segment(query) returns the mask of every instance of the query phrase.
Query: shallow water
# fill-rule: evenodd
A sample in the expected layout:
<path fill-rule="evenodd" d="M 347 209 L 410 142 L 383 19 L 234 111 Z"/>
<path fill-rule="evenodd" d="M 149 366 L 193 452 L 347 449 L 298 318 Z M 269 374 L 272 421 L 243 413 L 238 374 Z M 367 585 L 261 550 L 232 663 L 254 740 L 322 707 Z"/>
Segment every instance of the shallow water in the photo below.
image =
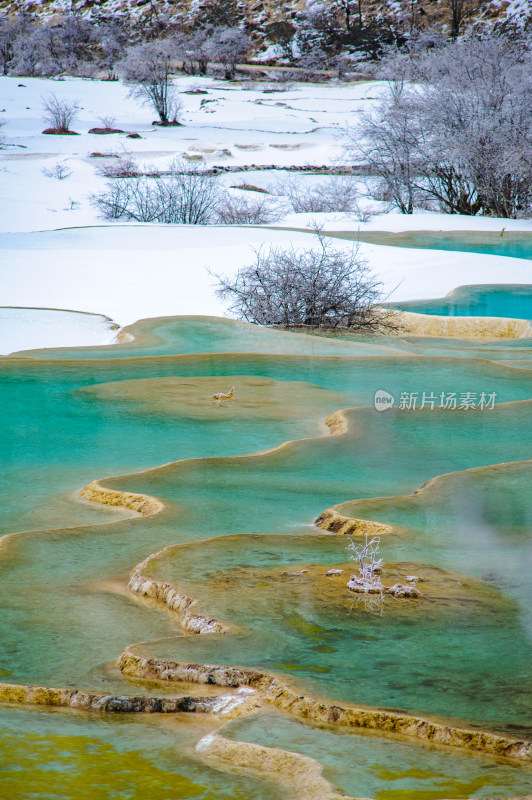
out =
<path fill-rule="evenodd" d="M 268 746 L 274 746 L 297 752 L 316 759 L 323 765 L 323 774 L 331 783 L 350 795 L 376 798 L 376 800 L 432 800 L 458 798 L 500 797 L 528 792 L 532 783 L 532 771 L 526 771 L 492 760 L 456 753 L 451 754 L 441 749 L 408 745 L 398 740 L 378 738 L 372 735 L 340 735 L 327 730 L 312 729 L 279 714 L 270 713 L 228 723 L 222 734 L 227 738 Z"/>
<path fill-rule="evenodd" d="M 246 800 L 250 797 L 264 800 L 283 795 L 282 790 L 253 779 L 226 775 L 203 764 L 193 757 L 190 740 L 199 739 L 204 731 L 196 721 L 181 720 L 181 725 L 168 725 L 167 720 L 157 721 L 153 718 L 133 719 L 117 715 L 106 717 L 61 711 L 14 710 L 0 705 L 0 797 L 10 800 L 66 798 L 73 800 L 136 800 L 168 797 L 199 800 Z"/>
<path fill-rule="evenodd" d="M 37 358 L 6 358 L 0 364 L 3 407 L 10 424 L 0 428 L 3 533 L 35 529 L 3 542 L 0 566 L 0 673 L 5 681 L 129 693 L 140 692 L 111 666 L 123 648 L 137 641 L 136 652 L 186 661 L 246 665 L 273 670 L 297 681 L 302 690 L 345 701 L 438 716 L 530 736 L 532 629 L 529 576 L 532 557 L 529 466 L 492 469 L 489 465 L 530 459 L 532 451 L 532 372 L 526 368 L 527 348 L 466 346 L 458 342 L 337 341 L 265 331 L 228 321 L 187 318 L 140 323 L 140 339 L 130 347 L 87 351 L 40 352 Z M 450 572 L 443 597 L 437 583 L 418 606 L 386 599 L 382 614 L 368 611 L 347 592 L 344 579 L 316 593 L 305 576 L 281 576 L 295 565 L 346 565 L 345 537 L 327 536 L 311 524 L 322 511 L 336 502 L 355 516 L 386 521 L 399 527 L 380 542 L 384 559 L 406 574 L 436 568 Z M 168 544 L 177 546 L 149 563 L 154 575 L 198 598 L 197 608 L 236 627 L 224 635 L 182 636 L 177 621 L 159 608 L 136 602 L 125 589 L 130 569 Z M 157 516 L 140 518 L 77 500 L 78 488 L 96 478 L 108 488 L 156 495 L 166 506 Z M 451 394 L 494 395 L 494 408 L 443 409 L 440 398 Z M 451 476 L 438 490 L 401 500 L 437 475 L 487 466 L 488 470 Z M 346 409 L 344 434 L 331 436 L 323 419 L 340 408 Z M 383 413 L 373 407 L 374 392 L 382 388 L 396 396 L 395 408 Z M 402 789 L 383 771 L 379 797 L 400 798 Z M 235 403 L 214 404 L 210 395 L 236 386 Z M 521 370 L 496 361 L 525 355 Z M 484 789 L 466 776 L 456 791 Z M 416 409 L 401 408 L 404 395 L 416 395 Z M 464 590 L 448 594 L 452 581 Z"/>
<path fill-rule="evenodd" d="M 377 244 L 402 247 L 469 252 L 506 256 L 524 259 L 532 259 L 532 233 L 526 232 L 506 231 L 503 227 L 502 231 L 412 231 L 398 233 L 376 232 L 362 232 L 355 236 L 362 241 Z M 341 234 L 346 238 L 355 238 L 354 234 Z"/>
<path fill-rule="evenodd" d="M 477 285 L 475 286 L 463 286 L 454 290 L 444 298 L 420 301 L 405 302 L 393 304 L 394 308 L 405 311 L 427 314 L 450 316 L 474 316 L 505 317 L 532 320 L 532 285 L 503 286 L 491 285 Z"/>

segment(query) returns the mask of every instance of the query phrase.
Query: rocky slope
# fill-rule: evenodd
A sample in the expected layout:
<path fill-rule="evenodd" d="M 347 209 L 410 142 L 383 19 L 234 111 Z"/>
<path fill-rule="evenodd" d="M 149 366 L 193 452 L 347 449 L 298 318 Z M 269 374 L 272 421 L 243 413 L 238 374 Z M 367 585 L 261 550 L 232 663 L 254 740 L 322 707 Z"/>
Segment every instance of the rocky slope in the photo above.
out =
<path fill-rule="evenodd" d="M 169 24 L 183 25 L 213 14 L 229 5 L 237 23 L 239 17 L 253 37 L 256 52 L 262 51 L 272 43 L 267 29 L 272 22 L 289 21 L 297 26 L 297 15 L 306 7 L 318 5 L 317 0 L 285 0 L 279 3 L 272 0 L 236 0 L 223 4 L 218 0 L 0 0 L 0 15 L 28 14 L 35 18 L 54 22 L 64 15 L 72 14 L 91 20 L 115 17 L 125 17 L 132 21 L 150 26 L 154 30 L 163 30 Z M 385 25 L 407 34 L 412 30 L 440 29 L 449 32 L 451 22 L 451 0 L 360 0 L 363 25 Z M 464 26 L 490 27 L 494 23 L 510 22 L 521 27 L 527 21 L 531 24 L 532 11 L 530 0 L 470 0 L 464 4 Z M 345 6 L 349 5 L 352 25 L 359 24 L 359 6 L 356 0 L 326 0 L 325 5 L 338 7 L 338 20 L 340 25 L 345 24 Z"/>

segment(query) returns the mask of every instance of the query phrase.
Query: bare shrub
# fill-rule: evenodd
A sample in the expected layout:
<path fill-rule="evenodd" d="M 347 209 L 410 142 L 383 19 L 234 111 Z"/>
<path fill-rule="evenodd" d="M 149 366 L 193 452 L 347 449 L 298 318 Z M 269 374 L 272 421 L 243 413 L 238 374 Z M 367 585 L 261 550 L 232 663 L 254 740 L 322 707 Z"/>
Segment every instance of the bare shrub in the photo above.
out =
<path fill-rule="evenodd" d="M 124 219 L 142 222 L 156 222 L 170 224 L 209 224 L 217 220 L 220 192 L 216 179 L 211 176 L 203 169 L 181 169 L 175 161 L 168 176 L 152 177 L 145 175 L 129 178 L 113 178 L 107 182 L 105 191 L 91 197 L 91 204 L 107 219 Z"/>
<path fill-rule="evenodd" d="M 58 180 L 65 180 L 72 176 L 72 171 L 66 164 L 61 162 L 58 162 L 49 168 L 43 168 L 42 173 L 47 177 L 54 178 Z"/>
<path fill-rule="evenodd" d="M 98 118 L 102 128 L 107 129 L 114 129 L 116 120 L 116 117 L 111 115 L 106 115 Z"/>
<path fill-rule="evenodd" d="M 120 178 L 137 177 L 140 172 L 140 168 L 130 152 L 126 151 L 120 154 L 109 153 L 105 154 L 100 154 L 102 158 L 108 159 L 99 164 L 96 169 L 96 173 L 101 176 L 108 178 Z"/>
<path fill-rule="evenodd" d="M 270 197 L 266 197 L 252 198 L 240 196 L 234 196 L 227 194 L 223 199 L 221 204 L 218 209 L 218 221 L 224 224 L 266 224 L 278 220 L 280 216 L 279 208 Z"/>
<path fill-rule="evenodd" d="M 330 212 L 354 214 L 360 221 L 365 221 L 367 215 L 360 208 L 358 200 L 359 194 L 356 184 L 356 179 L 349 176 L 332 176 L 325 181 L 313 185 L 293 176 L 288 176 L 277 182 L 276 189 L 278 194 L 287 198 L 292 210 L 296 213 L 310 212 L 315 213 Z"/>
<path fill-rule="evenodd" d="M 272 246 L 266 251 L 258 249 L 254 263 L 239 270 L 233 280 L 217 275 L 219 286 L 216 292 L 221 299 L 229 302 L 229 311 L 240 319 L 263 325 L 277 325 L 285 327 L 306 326 L 331 329 L 344 328 L 373 331 L 387 327 L 386 317 L 376 306 L 382 298 L 381 286 L 360 254 L 357 243 L 349 249 L 337 248 L 318 231 L 317 246 L 303 249 L 292 247 Z"/>
<path fill-rule="evenodd" d="M 77 100 L 69 100 L 65 98 L 59 98 L 53 93 L 41 98 L 44 112 L 43 118 L 45 122 L 49 124 L 51 128 L 57 131 L 70 132 L 70 126 L 75 118 L 79 107 Z"/>
<path fill-rule="evenodd" d="M 126 179 L 114 178 L 108 181 L 105 191 L 99 194 L 91 196 L 90 200 L 91 204 L 100 214 L 105 219 L 119 219 L 123 217 L 127 219 L 136 218 L 129 215 L 129 207 L 131 204 L 131 183 Z"/>

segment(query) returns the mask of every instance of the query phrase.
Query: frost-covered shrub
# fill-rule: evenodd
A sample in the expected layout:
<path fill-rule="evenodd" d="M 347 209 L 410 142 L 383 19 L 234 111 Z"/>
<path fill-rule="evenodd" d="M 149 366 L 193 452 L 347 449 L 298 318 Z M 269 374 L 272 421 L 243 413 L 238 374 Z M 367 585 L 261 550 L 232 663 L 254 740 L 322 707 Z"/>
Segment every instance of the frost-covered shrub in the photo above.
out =
<path fill-rule="evenodd" d="M 140 172 L 140 168 L 134 157 L 130 152 L 125 151 L 121 153 L 93 154 L 103 159 L 102 163 L 97 166 L 96 173 L 107 178 L 128 178 L 137 177 Z"/>
<path fill-rule="evenodd" d="M 381 285 L 360 255 L 356 244 L 349 249 L 336 247 L 318 231 L 316 246 L 304 248 L 272 246 L 267 250 L 260 249 L 256 253 L 255 262 L 239 270 L 236 276 L 231 279 L 218 275 L 219 286 L 216 292 L 221 299 L 229 302 L 229 311 L 240 319 L 263 325 L 277 325 L 285 327 L 306 326 L 331 329 L 342 328 L 373 331 L 387 326 L 386 317 L 375 307 L 381 298 Z"/>
<path fill-rule="evenodd" d="M 384 593 L 384 588 L 380 576 L 382 572 L 383 559 L 378 557 L 378 553 L 380 545 L 380 537 L 373 537 L 370 541 L 366 535 L 364 544 L 356 545 L 352 539 L 349 539 L 350 543 L 347 548 L 350 558 L 359 564 L 359 574 L 351 576 L 348 587 L 351 591 L 365 593 Z"/>
<path fill-rule="evenodd" d="M 42 173 L 47 177 L 54 178 L 58 180 L 65 180 L 69 178 L 73 174 L 72 171 L 65 163 L 58 162 L 49 168 L 43 168 Z"/>
<path fill-rule="evenodd" d="M 227 194 L 222 199 L 217 212 L 219 221 L 223 224 L 265 224 L 273 222 L 279 219 L 280 213 L 278 206 L 271 197 L 249 197 L 235 196 Z"/>
<path fill-rule="evenodd" d="M 175 162 L 171 168 L 169 176 L 151 177 L 145 175 L 129 178 L 113 178 L 108 181 L 104 191 L 91 197 L 91 203 L 104 218 L 132 220 L 142 222 L 156 222 L 170 224 L 208 224 L 216 221 L 218 217 L 217 210 L 219 206 L 220 191 L 216 179 L 201 169 L 180 168 Z"/>
<path fill-rule="evenodd" d="M 355 177 L 342 176 L 331 176 L 326 180 L 311 184 L 293 176 L 286 177 L 278 181 L 276 185 L 276 193 L 287 198 L 292 211 L 299 213 L 309 212 L 314 213 L 328 212 L 345 213 L 353 213 L 359 218 L 364 216 L 359 206 L 359 195 Z"/>

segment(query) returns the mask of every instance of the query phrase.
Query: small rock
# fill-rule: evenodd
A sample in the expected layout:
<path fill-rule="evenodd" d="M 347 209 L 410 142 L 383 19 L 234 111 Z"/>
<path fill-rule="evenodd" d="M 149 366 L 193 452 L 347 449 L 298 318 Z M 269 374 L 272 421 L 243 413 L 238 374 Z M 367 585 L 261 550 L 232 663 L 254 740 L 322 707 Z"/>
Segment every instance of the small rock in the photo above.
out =
<path fill-rule="evenodd" d="M 347 585 L 348 590 L 355 593 L 368 594 L 381 594 L 384 588 L 382 585 L 372 584 L 364 581 L 356 576 L 352 576 Z"/>
<path fill-rule="evenodd" d="M 343 570 L 341 569 L 330 569 L 324 574 L 327 576 L 333 576 L 343 574 Z"/>
<path fill-rule="evenodd" d="M 303 570 L 291 572 L 287 571 L 284 571 L 280 574 L 283 576 L 296 576 L 308 573 L 310 571 L 306 569 Z"/>
<path fill-rule="evenodd" d="M 398 583 L 388 589 L 385 591 L 395 597 L 405 597 L 418 598 L 422 596 L 421 592 L 414 586 L 410 585 L 406 586 Z"/>
<path fill-rule="evenodd" d="M 134 132 L 127 135 L 126 138 L 131 139 L 140 139 L 142 138 L 141 135 L 135 132 Z"/>
<path fill-rule="evenodd" d="M 418 576 L 410 575 L 409 576 L 405 576 L 405 580 L 411 583 L 419 582 L 423 582 L 425 579 Z"/>

